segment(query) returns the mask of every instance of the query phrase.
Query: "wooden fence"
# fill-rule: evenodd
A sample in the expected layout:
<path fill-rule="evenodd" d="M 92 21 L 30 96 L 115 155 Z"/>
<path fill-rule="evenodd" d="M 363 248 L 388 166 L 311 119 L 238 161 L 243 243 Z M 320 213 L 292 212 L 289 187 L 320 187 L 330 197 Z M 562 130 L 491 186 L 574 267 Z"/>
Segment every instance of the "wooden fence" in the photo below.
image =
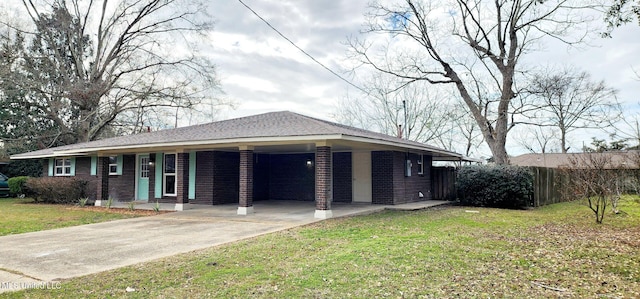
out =
<path fill-rule="evenodd" d="M 534 175 L 534 192 L 532 202 L 533 206 L 536 207 L 547 205 L 564 201 L 563 199 L 562 190 L 564 184 L 566 187 L 567 176 L 558 169 L 554 168 L 534 167 L 530 167 Z"/>
<path fill-rule="evenodd" d="M 568 178 L 558 169 L 554 168 L 534 167 L 529 167 L 534 175 L 534 183 L 533 187 L 532 206 L 537 207 L 547 205 L 564 201 L 562 192 Z M 432 167 L 431 172 L 432 198 L 436 200 L 456 200 L 456 168 L 452 167 Z"/>
<path fill-rule="evenodd" d="M 456 179 L 456 169 L 453 167 L 431 167 L 431 174 L 432 198 L 435 200 L 455 200 L 456 196 L 456 189 L 455 185 Z"/>

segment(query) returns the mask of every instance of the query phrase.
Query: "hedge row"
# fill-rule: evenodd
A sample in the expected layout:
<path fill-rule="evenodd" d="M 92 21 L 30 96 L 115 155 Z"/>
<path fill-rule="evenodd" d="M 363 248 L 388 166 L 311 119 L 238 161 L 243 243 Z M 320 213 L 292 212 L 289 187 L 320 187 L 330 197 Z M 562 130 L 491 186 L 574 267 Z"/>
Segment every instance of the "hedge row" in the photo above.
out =
<path fill-rule="evenodd" d="M 503 208 L 522 208 L 532 205 L 533 187 L 534 177 L 532 172 L 527 168 L 515 166 L 491 165 L 476 165 L 462 167 L 458 172 L 456 184 L 459 202 L 464 205 Z"/>
<path fill-rule="evenodd" d="M 75 203 L 81 198 L 88 197 L 89 182 L 85 180 L 73 178 L 49 177 L 42 177 L 40 178 L 31 178 L 27 180 L 25 186 L 28 188 L 35 200 L 47 203 L 66 204 Z"/>

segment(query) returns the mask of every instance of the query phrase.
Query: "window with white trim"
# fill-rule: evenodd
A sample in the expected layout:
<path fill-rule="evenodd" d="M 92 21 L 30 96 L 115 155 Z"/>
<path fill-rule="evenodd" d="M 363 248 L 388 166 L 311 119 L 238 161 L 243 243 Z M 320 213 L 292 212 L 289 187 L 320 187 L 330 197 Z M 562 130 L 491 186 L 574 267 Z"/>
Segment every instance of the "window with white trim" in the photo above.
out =
<path fill-rule="evenodd" d="M 109 175 L 117 175 L 118 173 L 118 169 L 117 156 L 110 156 L 109 159 Z"/>
<path fill-rule="evenodd" d="M 71 174 L 71 159 L 69 158 L 56 158 L 55 161 L 54 175 L 57 176 L 70 176 Z"/>
<path fill-rule="evenodd" d="M 163 176 L 164 196 L 176 196 L 177 183 L 176 174 L 176 154 L 164 154 L 164 171 Z"/>
<path fill-rule="evenodd" d="M 424 161 L 423 157 L 425 157 L 421 154 L 417 162 L 418 164 L 418 175 L 424 175 Z"/>
<path fill-rule="evenodd" d="M 140 178 L 149 178 L 149 174 L 150 170 L 149 162 L 150 158 L 148 157 L 141 157 L 140 160 Z"/>

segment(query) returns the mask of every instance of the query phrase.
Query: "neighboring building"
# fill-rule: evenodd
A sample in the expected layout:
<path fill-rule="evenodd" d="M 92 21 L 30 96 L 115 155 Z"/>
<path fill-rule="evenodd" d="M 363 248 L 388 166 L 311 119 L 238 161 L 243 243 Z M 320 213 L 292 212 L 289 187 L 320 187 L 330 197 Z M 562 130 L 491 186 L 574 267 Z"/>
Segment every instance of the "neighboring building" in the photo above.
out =
<path fill-rule="evenodd" d="M 615 152 L 591 153 L 547 153 L 543 154 L 535 153 L 525 154 L 510 158 L 510 165 L 556 168 L 571 167 L 575 163 L 580 164 L 589 161 L 589 154 L 595 159 L 605 159 L 609 162 L 607 167 L 611 169 L 620 169 L 625 168 L 638 169 L 637 162 L 640 162 L 640 151 L 617 151 Z"/>
<path fill-rule="evenodd" d="M 273 112 L 258 115 L 186 127 L 112 138 L 36 151 L 12 156 L 11 159 L 44 159 L 44 175 L 58 177 L 77 177 L 91 181 L 94 186 L 96 205 L 110 197 L 120 201 L 156 201 L 176 204 L 176 210 L 188 209 L 188 204 L 216 204 L 239 203 L 238 214 L 253 213 L 253 200 L 292 200 L 315 201 L 317 219 L 331 217 L 331 202 L 362 202 L 376 204 L 395 204 L 432 199 L 431 170 L 432 161 L 463 161 L 463 157 L 459 154 L 420 143 L 313 118 L 290 112 Z"/>

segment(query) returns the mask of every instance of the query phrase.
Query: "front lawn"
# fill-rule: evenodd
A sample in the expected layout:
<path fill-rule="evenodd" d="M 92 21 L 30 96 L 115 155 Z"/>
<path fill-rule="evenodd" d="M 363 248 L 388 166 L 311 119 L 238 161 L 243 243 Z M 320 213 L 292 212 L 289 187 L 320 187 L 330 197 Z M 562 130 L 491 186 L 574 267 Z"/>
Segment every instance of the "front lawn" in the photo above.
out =
<path fill-rule="evenodd" d="M 136 217 L 138 215 L 127 215 L 105 210 L 90 210 L 89 207 L 82 208 L 66 205 L 35 204 L 32 199 L 0 198 L 0 236 L 45 230 L 78 225 L 102 222 L 119 219 Z"/>
<path fill-rule="evenodd" d="M 30 290 L 0 295 L 18 298 L 78 297 L 187 298 L 417 298 L 581 298 L 640 298 L 640 199 L 627 197 L 620 205 L 621 215 L 607 215 L 602 225 L 596 224 L 590 210 L 576 202 L 557 204 L 529 211 L 455 207 L 413 212 L 390 211 L 364 216 L 331 220 L 217 247 L 65 281 L 59 290 Z"/>

